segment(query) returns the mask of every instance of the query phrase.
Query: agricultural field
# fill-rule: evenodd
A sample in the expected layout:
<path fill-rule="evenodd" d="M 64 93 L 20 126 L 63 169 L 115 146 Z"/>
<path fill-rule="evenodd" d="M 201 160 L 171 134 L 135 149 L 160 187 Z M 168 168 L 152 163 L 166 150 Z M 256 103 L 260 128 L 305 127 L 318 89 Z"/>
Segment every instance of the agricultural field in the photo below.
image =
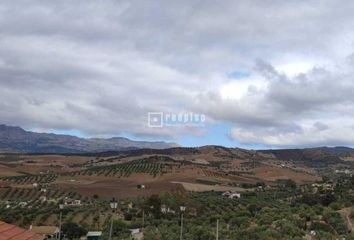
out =
<path fill-rule="evenodd" d="M 58 225 L 59 215 L 59 204 L 64 202 L 65 198 L 80 200 L 81 202 L 80 206 L 70 206 L 66 207 L 62 210 L 64 221 L 74 221 L 85 227 L 99 228 L 110 215 L 108 207 L 95 202 L 94 199 L 86 198 L 74 192 L 64 192 L 56 190 L 51 190 L 47 189 L 45 193 L 36 188 L 27 189 L 11 188 L 7 188 L 5 189 L 0 189 L 1 215 L 0 213 L 1 219 L 7 222 L 14 223 L 20 226 L 27 227 L 31 224 L 40 226 L 43 225 Z M 45 200 L 40 196 L 46 196 Z M 96 216 L 99 211 L 99 217 Z"/>
<path fill-rule="evenodd" d="M 63 222 L 69 224 L 74 223 L 86 231 L 101 230 L 107 235 L 109 221 L 114 217 L 117 239 L 129 239 L 129 228 L 138 228 L 143 231 L 144 239 L 178 239 L 180 215 L 179 205 L 186 205 L 185 222 L 185 239 L 215 239 L 215 220 L 220 219 L 220 239 L 262 239 L 260 232 L 266 232 L 268 239 L 299 239 L 313 237 L 310 231 L 316 231 L 324 239 L 334 239 L 344 235 L 349 240 L 351 236 L 346 234 L 352 223 L 353 191 L 350 168 L 325 167 L 320 169 L 323 173 L 329 173 L 324 181 L 316 169 L 288 160 L 284 161 L 276 160 L 267 153 L 257 153 L 205 147 L 200 149 L 160 150 L 156 152 L 152 150 L 117 153 L 105 153 L 81 155 L 6 155 L 0 166 L 7 171 L 0 176 L 0 219 L 27 228 L 30 224 L 39 225 L 58 225 L 60 211 L 58 206 L 70 200 L 81 202 L 76 205 L 68 205 L 62 210 Z M 108 202 L 113 197 L 120 199 L 120 207 L 118 213 L 113 215 Z M 240 194 L 240 198 L 230 199 L 222 194 L 227 192 Z M 326 187 L 312 187 L 313 182 L 318 185 Z M 305 215 L 308 211 L 312 216 Z M 328 184 L 334 187 L 328 189 Z M 339 222 L 338 226 L 333 222 Z"/>
<path fill-rule="evenodd" d="M 41 188 L 24 189 L 10 188 L 2 188 L 0 192 L 0 219 L 27 228 L 30 224 L 41 225 L 57 225 L 61 211 L 64 224 L 73 222 L 86 230 L 100 230 L 104 232 L 104 236 L 107 237 L 110 219 L 114 218 L 114 237 L 118 239 L 130 239 L 130 228 L 140 228 L 146 240 L 165 239 L 178 239 L 180 232 L 180 219 L 181 215 L 180 206 L 185 206 L 183 235 L 185 239 L 191 240 L 198 239 L 215 239 L 217 219 L 219 223 L 219 238 L 228 240 L 237 239 L 269 239 L 300 239 L 312 237 L 312 239 L 354 239 L 350 232 L 354 216 L 354 177 L 342 176 L 334 180 L 327 179 L 314 185 L 310 184 L 298 185 L 290 180 L 276 186 L 266 188 L 262 184 L 258 191 L 241 192 L 241 198 L 232 199 L 222 195 L 223 191 L 186 191 L 182 186 L 168 192 L 139 197 L 120 198 L 118 212 L 114 215 L 109 207 L 109 200 L 96 194 L 89 197 L 73 192 L 55 190 L 48 188 L 45 194 L 47 198 L 44 202 L 40 198 L 43 194 Z M 80 200 L 80 204 L 75 206 L 67 206 L 60 210 L 58 204 L 65 202 L 65 198 Z M 332 188 L 326 189 L 317 186 L 327 186 L 329 181 Z M 229 189 L 235 191 L 241 189 Z"/>
<path fill-rule="evenodd" d="M 76 176 L 74 175 L 93 175 L 98 176 L 105 175 L 103 176 L 124 177 L 128 177 L 132 174 L 137 173 L 146 173 L 156 177 L 157 175 L 161 175 L 167 172 L 165 168 L 166 165 L 157 162 L 142 160 L 136 160 L 130 162 L 119 164 L 100 167 L 89 168 L 89 169 L 82 171 L 69 173 L 64 175 Z"/>
<path fill-rule="evenodd" d="M 246 189 L 238 187 L 226 186 L 202 184 L 198 183 L 179 182 L 172 182 L 176 184 L 181 184 L 185 190 L 193 192 L 206 192 L 210 191 L 223 192 L 227 191 L 238 192 L 243 192 L 247 191 Z M 253 191 L 251 190 L 249 189 L 249 191 Z"/>
<path fill-rule="evenodd" d="M 28 174 L 22 174 L 24 175 L 15 176 L 11 176 L 2 178 L 3 181 L 7 182 L 11 182 L 15 184 L 24 185 L 32 184 L 36 183 L 43 184 L 47 183 L 48 184 L 52 182 L 57 178 L 58 174 L 40 174 L 36 175 Z"/>
<path fill-rule="evenodd" d="M 312 182 L 320 179 L 316 174 L 309 171 L 303 171 L 300 167 L 296 168 L 288 163 L 280 164 L 268 159 L 258 160 L 266 154 L 261 155 L 252 161 L 243 158 L 253 157 L 255 153 L 215 147 L 205 147 L 198 149 L 177 149 L 170 152 L 163 150 L 152 150 L 115 153 L 104 153 L 81 155 L 58 155 L 12 154 L 3 156 L 6 174 L 0 175 L 0 184 L 13 187 L 23 188 L 30 187 L 34 184 L 50 185 L 52 189 L 67 191 L 73 191 L 84 196 L 95 194 L 107 197 L 114 195 L 126 197 L 139 196 L 145 196 L 173 190 L 179 185 L 190 191 L 195 185 L 198 190 L 203 189 L 207 190 L 218 189 L 221 185 L 225 188 L 239 187 L 243 184 L 249 184 L 254 185 L 258 182 L 264 182 L 270 185 L 276 184 L 277 180 L 285 180 L 289 178 L 299 183 Z M 145 189 L 138 189 L 136 185 L 146 185 Z M 177 184 L 173 182 L 183 182 L 183 184 Z"/>

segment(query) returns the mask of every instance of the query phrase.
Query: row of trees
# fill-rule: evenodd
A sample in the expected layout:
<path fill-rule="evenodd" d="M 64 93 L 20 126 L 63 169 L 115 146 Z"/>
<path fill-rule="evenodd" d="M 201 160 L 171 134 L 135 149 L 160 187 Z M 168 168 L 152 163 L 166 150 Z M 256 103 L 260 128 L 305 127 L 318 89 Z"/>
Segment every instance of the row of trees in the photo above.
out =
<path fill-rule="evenodd" d="M 147 162 L 129 162 L 127 163 L 119 164 L 101 167 L 94 167 L 83 171 L 67 174 L 72 176 L 77 175 L 92 175 L 103 176 L 101 175 L 108 176 L 123 177 L 127 177 L 134 173 L 147 173 L 153 176 L 157 176 L 159 174 L 163 174 L 164 165 L 160 163 L 154 162 L 151 163 Z"/>
<path fill-rule="evenodd" d="M 345 221 L 332 204 L 337 203 L 343 207 L 354 206 L 353 194 L 342 193 L 337 196 L 332 192 L 317 193 L 313 195 L 311 191 L 305 192 L 290 181 L 286 181 L 282 186 L 262 192 L 252 192 L 243 194 L 240 199 L 228 199 L 215 192 L 201 193 L 190 193 L 186 195 L 165 194 L 160 196 L 154 196 L 136 203 L 139 207 L 136 212 L 129 220 L 133 226 L 142 222 L 140 208 L 145 211 L 146 217 L 145 222 L 144 239 L 178 239 L 180 235 L 178 206 L 182 203 L 187 206 L 185 220 L 184 239 L 215 239 L 216 227 L 216 220 L 219 219 L 219 239 L 302 239 L 306 234 L 315 233 L 314 239 L 337 239 L 341 237 L 347 239 L 353 239 L 353 235 L 349 233 Z M 165 205 L 175 210 L 175 213 L 164 213 L 161 207 Z M 318 200 L 313 202 L 306 196 L 312 196 Z M 195 208 L 197 215 L 191 210 Z M 349 189 L 341 188 L 343 192 Z"/>
<path fill-rule="evenodd" d="M 16 183 L 19 184 L 24 184 L 41 183 L 41 184 L 54 182 L 58 176 L 58 174 L 39 174 L 35 175 L 29 174 L 24 174 L 26 175 L 12 176 L 8 177 L 4 177 L 3 180 L 7 181 L 11 181 Z"/>
<path fill-rule="evenodd" d="M 333 190 L 324 190 L 313 192 L 310 185 L 298 187 L 293 181 L 283 181 L 279 186 L 260 192 L 243 193 L 240 199 L 230 199 L 222 196 L 220 192 L 189 193 L 182 191 L 151 196 L 146 198 L 140 197 L 122 200 L 119 212 L 119 219 L 112 214 L 107 200 L 101 199 L 97 195 L 90 199 L 96 203 L 82 208 L 66 208 L 62 211 L 64 224 L 63 231 L 68 238 L 74 238 L 84 234 L 88 230 L 103 230 L 106 237 L 109 231 L 110 219 L 114 216 L 113 229 L 113 236 L 117 239 L 130 239 L 130 228 L 143 228 L 145 240 L 168 239 L 178 239 L 180 232 L 180 205 L 186 206 L 184 221 L 183 239 L 198 240 L 216 239 L 216 223 L 219 219 L 219 239 L 239 239 L 243 240 L 254 239 L 302 239 L 307 234 L 315 232 L 314 239 L 354 239 L 348 232 L 345 220 L 337 211 L 343 207 L 354 207 L 354 199 L 353 194 L 354 182 L 352 177 L 344 177 L 339 179 Z M 0 218 L 10 221 L 20 221 L 24 224 L 28 224 L 34 220 L 45 223 L 59 215 L 59 207 L 53 203 L 31 209 L 0 209 Z M 133 207 L 127 207 L 131 200 Z M 22 193 L 20 197 L 24 197 L 26 193 Z"/>

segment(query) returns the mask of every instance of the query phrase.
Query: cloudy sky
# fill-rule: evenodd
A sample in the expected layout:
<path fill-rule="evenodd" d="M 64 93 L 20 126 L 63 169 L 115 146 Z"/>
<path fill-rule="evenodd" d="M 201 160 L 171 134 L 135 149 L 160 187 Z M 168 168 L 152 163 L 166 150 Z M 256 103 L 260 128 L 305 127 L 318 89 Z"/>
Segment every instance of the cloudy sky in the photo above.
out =
<path fill-rule="evenodd" d="M 29 130 L 45 132 L 68 133 L 86 137 L 97 137 L 126 136 L 134 139 L 161 140 L 173 141 L 186 146 L 213 144 L 253 148 L 354 145 L 354 1 L 333 1 L 234 0 L 217 1 L 207 0 L 149 1 L 110 1 L 70 0 L 64 1 L 6 0 L 0 2 L 0 123 L 19 126 Z M 147 125 L 149 112 L 206 114 L 205 123 L 196 125 L 184 124 L 152 128 Z"/>

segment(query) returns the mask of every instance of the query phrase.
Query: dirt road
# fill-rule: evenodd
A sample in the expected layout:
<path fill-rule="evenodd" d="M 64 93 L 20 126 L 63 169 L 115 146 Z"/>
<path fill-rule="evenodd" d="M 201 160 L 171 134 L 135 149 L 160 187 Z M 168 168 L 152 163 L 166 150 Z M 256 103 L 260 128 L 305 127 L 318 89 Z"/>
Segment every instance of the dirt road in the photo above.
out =
<path fill-rule="evenodd" d="M 346 208 L 342 209 L 338 211 L 346 221 L 347 223 L 348 229 L 352 232 L 350 233 L 354 234 L 354 228 L 353 223 L 351 219 L 351 212 L 352 208 Z"/>

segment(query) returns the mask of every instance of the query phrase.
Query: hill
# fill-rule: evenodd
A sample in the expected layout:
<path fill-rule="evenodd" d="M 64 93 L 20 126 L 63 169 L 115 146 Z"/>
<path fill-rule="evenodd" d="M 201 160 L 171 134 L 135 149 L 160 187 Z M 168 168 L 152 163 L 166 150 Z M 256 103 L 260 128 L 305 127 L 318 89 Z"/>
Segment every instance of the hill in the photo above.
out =
<path fill-rule="evenodd" d="M 62 135 L 50 133 L 38 133 L 24 130 L 23 128 L 4 125 L 0 125 L 0 152 L 16 152 L 39 153 L 84 153 L 91 152 L 114 151 L 119 151 L 137 149 L 145 148 L 160 149 L 175 147 L 178 145 L 173 143 L 159 142 L 133 141 L 127 138 L 117 137 L 107 139 L 97 138 L 91 138 L 87 139 L 68 135 Z"/>

